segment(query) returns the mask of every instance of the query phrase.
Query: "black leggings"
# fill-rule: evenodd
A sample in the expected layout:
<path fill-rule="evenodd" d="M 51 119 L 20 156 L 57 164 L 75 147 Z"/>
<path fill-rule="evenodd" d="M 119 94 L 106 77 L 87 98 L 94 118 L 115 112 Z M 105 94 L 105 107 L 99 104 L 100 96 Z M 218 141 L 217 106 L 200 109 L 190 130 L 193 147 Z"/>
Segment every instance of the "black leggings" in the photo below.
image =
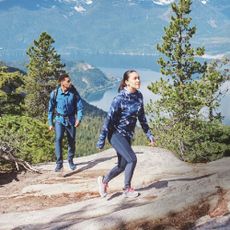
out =
<path fill-rule="evenodd" d="M 130 138 L 122 136 L 120 133 L 116 132 L 112 134 L 110 141 L 110 142 L 114 149 L 116 150 L 118 158 L 118 165 L 113 168 L 105 177 L 103 181 L 103 182 L 107 183 L 112 179 L 118 175 L 125 170 L 124 189 L 129 188 L 131 185 L 131 181 L 136 164 L 137 160 L 136 156 L 134 152 L 131 147 Z"/>

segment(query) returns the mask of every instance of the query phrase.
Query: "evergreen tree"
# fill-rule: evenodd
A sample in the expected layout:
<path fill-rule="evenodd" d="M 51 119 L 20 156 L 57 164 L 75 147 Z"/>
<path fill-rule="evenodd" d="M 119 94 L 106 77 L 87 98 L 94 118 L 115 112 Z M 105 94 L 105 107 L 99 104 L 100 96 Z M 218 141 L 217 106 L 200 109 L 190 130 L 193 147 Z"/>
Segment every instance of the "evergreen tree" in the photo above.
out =
<path fill-rule="evenodd" d="M 222 157 L 224 153 L 230 149 L 226 142 L 230 135 L 225 136 L 226 129 L 221 130 L 222 125 L 215 118 L 221 119 L 221 114 L 213 114 L 214 110 L 218 108 L 219 104 L 217 102 L 220 95 L 219 93 L 220 87 L 225 80 L 221 72 L 216 67 L 216 65 L 207 67 L 207 62 L 202 63 L 198 61 L 198 57 L 204 55 L 205 50 L 204 47 L 193 48 L 190 42 L 196 31 L 196 26 L 190 26 L 192 19 L 189 15 L 191 11 L 192 0 L 179 0 L 177 5 L 175 2 L 171 5 L 172 11 L 171 20 L 169 26 L 164 28 L 165 34 L 164 33 L 162 44 L 158 44 L 157 49 L 165 56 L 159 58 L 158 63 L 161 67 L 161 72 L 164 77 L 149 86 L 149 89 L 155 94 L 161 95 L 156 102 L 148 104 L 147 111 L 154 116 L 152 123 L 159 144 L 172 150 L 177 153 L 183 160 L 192 161 L 207 161 Z M 213 121 L 212 125 L 207 121 Z M 210 148 L 212 153 L 210 157 Z"/>
<path fill-rule="evenodd" d="M 203 89 L 204 87 L 207 91 L 205 102 L 205 105 L 208 109 L 208 118 L 211 122 L 215 119 L 216 119 L 221 121 L 223 117 L 222 117 L 221 113 L 216 110 L 220 107 L 220 102 L 223 96 L 225 96 L 228 90 L 228 88 L 224 88 L 222 89 L 223 84 L 228 81 L 230 80 L 229 69 L 230 60 L 226 57 L 220 60 L 215 60 L 208 64 L 207 69 L 207 70 L 201 80 L 201 86 L 203 83 Z"/>
<path fill-rule="evenodd" d="M 161 67 L 161 73 L 166 76 L 170 76 L 166 79 L 162 79 L 148 87 L 149 89 L 156 94 L 162 95 L 157 104 L 158 112 L 163 112 L 167 114 L 177 122 L 180 121 L 188 121 L 192 116 L 197 117 L 200 110 L 203 106 L 203 91 L 200 87 L 198 79 L 206 70 L 206 63 L 202 64 L 195 59 L 195 56 L 199 56 L 203 55 L 205 51 L 203 47 L 193 48 L 190 42 L 190 40 L 196 32 L 196 26 L 190 27 L 190 23 L 192 19 L 188 16 L 190 12 L 191 0 L 180 0 L 178 5 L 175 3 L 172 4 L 172 10 L 175 15 L 171 16 L 171 21 L 168 27 L 164 29 L 165 33 L 162 44 L 158 44 L 157 47 L 158 51 L 165 55 L 165 60 L 161 57 L 158 61 Z"/>
<path fill-rule="evenodd" d="M 1 67 L 0 65 L 0 116 L 6 114 L 16 114 L 20 115 L 22 113 L 22 109 L 21 105 L 24 99 L 24 95 L 20 90 L 20 88 L 23 84 L 23 76 L 19 71 L 13 72 L 8 72 L 7 67 L 2 65 Z"/>
<path fill-rule="evenodd" d="M 53 46 L 54 40 L 50 35 L 45 32 L 42 32 L 38 40 L 35 40 L 33 46 L 29 47 L 27 51 L 30 61 L 27 66 L 28 70 L 28 75 L 26 79 L 25 89 L 26 93 L 26 98 L 25 103 L 27 112 L 29 116 L 36 117 L 41 119 L 45 117 L 47 110 L 48 103 L 49 99 L 49 95 L 51 91 L 55 86 L 59 75 L 63 72 L 63 69 L 65 65 L 61 63 L 60 57 Z"/>

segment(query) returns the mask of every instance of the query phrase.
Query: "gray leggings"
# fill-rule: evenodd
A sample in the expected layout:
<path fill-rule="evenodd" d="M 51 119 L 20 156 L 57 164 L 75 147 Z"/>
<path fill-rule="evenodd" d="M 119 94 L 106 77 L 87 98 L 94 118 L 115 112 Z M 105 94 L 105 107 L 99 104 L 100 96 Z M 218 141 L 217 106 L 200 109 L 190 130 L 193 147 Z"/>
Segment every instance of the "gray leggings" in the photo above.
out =
<path fill-rule="evenodd" d="M 104 178 L 103 183 L 107 183 L 122 172 L 125 171 L 124 187 L 125 189 L 130 187 L 131 185 L 131 181 L 136 164 L 137 160 L 136 156 L 134 152 L 131 147 L 130 138 L 122 136 L 122 135 L 117 132 L 116 132 L 112 134 L 110 141 L 110 142 L 114 149 L 116 150 L 118 158 L 118 163 Z"/>

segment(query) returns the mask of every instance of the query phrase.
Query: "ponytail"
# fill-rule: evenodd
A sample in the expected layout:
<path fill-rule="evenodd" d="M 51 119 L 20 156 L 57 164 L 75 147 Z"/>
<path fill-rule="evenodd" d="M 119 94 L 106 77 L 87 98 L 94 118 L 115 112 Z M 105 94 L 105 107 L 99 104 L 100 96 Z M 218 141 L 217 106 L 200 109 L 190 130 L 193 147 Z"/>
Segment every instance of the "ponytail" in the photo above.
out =
<path fill-rule="evenodd" d="M 119 86 L 118 91 L 119 92 L 125 88 L 126 86 L 125 81 L 126 80 L 122 79 Z"/>

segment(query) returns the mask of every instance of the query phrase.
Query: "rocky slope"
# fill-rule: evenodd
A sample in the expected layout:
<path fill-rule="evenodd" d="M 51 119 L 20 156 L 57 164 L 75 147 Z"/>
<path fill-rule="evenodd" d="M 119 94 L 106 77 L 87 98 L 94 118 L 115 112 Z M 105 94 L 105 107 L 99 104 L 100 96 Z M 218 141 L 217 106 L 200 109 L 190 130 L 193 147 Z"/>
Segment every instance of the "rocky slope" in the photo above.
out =
<path fill-rule="evenodd" d="M 139 146 L 134 148 L 137 155 L 138 161 L 133 180 L 133 186 L 141 193 L 137 199 L 127 199 L 122 196 L 123 173 L 109 183 L 109 194 L 107 198 L 100 198 L 98 194 L 96 180 L 99 175 L 103 175 L 116 164 L 116 158 L 114 150 L 110 149 L 94 155 L 76 159 L 79 169 L 72 173 L 65 162 L 65 170 L 60 175 L 53 172 L 55 163 L 51 163 L 37 166 L 43 174 L 30 174 L 26 173 L 5 175 L 0 177 L 0 229 L 95 229 L 212 229 L 216 227 L 220 229 L 229 229 L 230 225 L 230 157 L 206 164 L 188 164 L 180 161 L 170 152 L 163 149 Z"/>

